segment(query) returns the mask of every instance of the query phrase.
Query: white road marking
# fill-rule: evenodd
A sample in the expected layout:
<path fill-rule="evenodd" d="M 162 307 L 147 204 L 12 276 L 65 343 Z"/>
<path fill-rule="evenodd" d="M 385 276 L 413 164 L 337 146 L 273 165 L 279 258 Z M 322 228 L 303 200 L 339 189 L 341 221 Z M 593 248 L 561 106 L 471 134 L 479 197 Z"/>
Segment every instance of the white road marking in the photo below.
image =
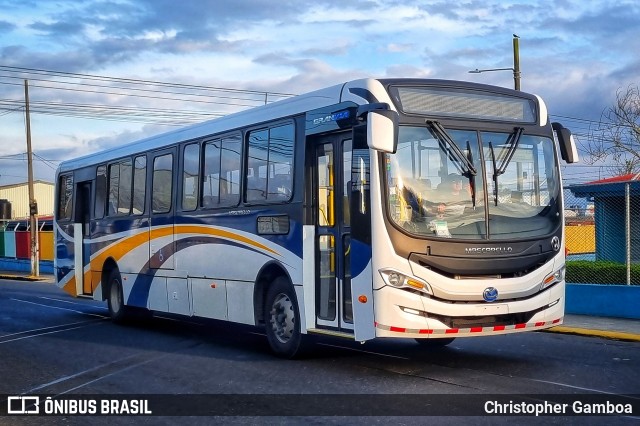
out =
<path fill-rule="evenodd" d="M 78 305 L 83 306 L 90 306 L 95 308 L 99 308 L 105 310 L 107 310 L 107 308 L 103 306 L 89 305 L 85 303 L 74 302 L 72 301 L 62 299 L 47 297 L 42 296 L 38 296 L 38 298 L 43 299 L 70 304 Z"/>
<path fill-rule="evenodd" d="M 611 392 L 605 391 L 589 388 L 578 386 L 572 385 L 556 382 L 537 379 L 528 379 L 533 381 L 542 383 L 555 385 L 569 388 L 574 389 L 602 394 L 620 396 L 619 394 Z M 640 399 L 640 397 L 636 397 L 627 395 L 625 395 L 626 398 L 635 399 Z"/>
<path fill-rule="evenodd" d="M 25 392 L 22 395 L 34 393 L 34 392 L 47 387 L 75 378 L 84 374 L 89 373 L 120 362 L 139 356 L 139 354 L 133 354 L 114 361 L 110 362 L 100 365 L 66 376 L 64 376 L 50 382 L 40 385 Z M 107 377 L 106 375 L 101 377 Z"/>
<path fill-rule="evenodd" d="M 0 335 L 0 339 L 3 339 L 7 337 L 15 336 L 28 333 L 36 332 L 58 328 L 76 325 L 83 324 L 89 324 L 99 322 L 95 320 L 89 321 L 84 321 L 65 324 L 34 329 L 13 333 L 2 335 Z"/>
<path fill-rule="evenodd" d="M 86 386 L 101 380 L 126 371 L 130 370 L 134 368 L 166 357 L 172 354 L 167 352 L 167 354 L 163 354 L 153 358 L 133 364 L 121 369 L 89 381 L 60 393 L 56 394 L 55 397 L 69 393 Z"/>
<path fill-rule="evenodd" d="M 84 324 L 85 325 L 80 325 L 76 327 L 65 328 L 58 330 L 51 331 L 27 336 L 20 337 L 13 339 L 1 341 L 0 340 L 0 344 L 2 344 L 21 340 L 26 339 L 37 337 L 50 334 L 58 333 L 85 327 L 93 323 L 97 323 L 101 321 L 89 321 Z"/>
<path fill-rule="evenodd" d="M 0 336 L 0 344 L 22 340 L 65 331 L 72 330 L 88 326 L 89 325 L 101 322 L 110 318 L 107 316 L 70 309 L 43 304 L 21 299 L 12 298 L 9 300 L 55 309 L 63 310 L 99 318 L 99 320 L 77 322 L 59 325 L 27 330 L 15 333 L 8 334 Z M 23 334 L 29 334 L 29 335 L 18 337 L 11 339 L 5 340 L 7 337 L 25 335 Z"/>
<path fill-rule="evenodd" d="M 90 313 L 85 312 L 77 310 L 59 307 L 34 302 L 20 299 L 11 298 L 10 300 L 21 302 L 49 308 L 63 310 L 86 315 L 98 317 L 103 319 L 108 318 L 108 316 Z"/>

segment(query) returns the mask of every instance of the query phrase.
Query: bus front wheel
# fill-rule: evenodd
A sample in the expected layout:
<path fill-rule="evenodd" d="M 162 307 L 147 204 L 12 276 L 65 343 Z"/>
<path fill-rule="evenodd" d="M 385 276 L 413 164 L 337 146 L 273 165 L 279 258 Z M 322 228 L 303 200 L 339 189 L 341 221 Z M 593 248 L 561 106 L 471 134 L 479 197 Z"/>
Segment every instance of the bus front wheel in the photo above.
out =
<path fill-rule="evenodd" d="M 293 358 L 301 354 L 303 346 L 303 337 L 301 333 L 300 315 L 296 295 L 292 285 L 283 277 L 278 277 L 272 282 L 267 291 L 264 307 L 266 335 L 270 346 L 273 352 L 278 356 L 286 358 Z"/>
<path fill-rule="evenodd" d="M 118 270 L 114 269 L 110 274 L 108 280 L 109 291 L 108 292 L 108 308 L 111 319 L 117 323 L 121 323 L 125 322 L 128 316 L 128 309 L 124 302 L 121 276 Z"/>

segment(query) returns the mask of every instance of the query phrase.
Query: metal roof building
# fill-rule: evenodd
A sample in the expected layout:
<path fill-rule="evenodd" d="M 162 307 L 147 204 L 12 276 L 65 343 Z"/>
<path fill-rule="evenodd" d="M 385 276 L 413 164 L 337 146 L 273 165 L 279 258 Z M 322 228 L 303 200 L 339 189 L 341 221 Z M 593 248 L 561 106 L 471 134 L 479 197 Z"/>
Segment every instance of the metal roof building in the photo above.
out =
<path fill-rule="evenodd" d="M 595 207 L 595 232 L 596 260 L 608 260 L 623 263 L 640 263 L 640 173 L 622 175 L 590 182 L 583 184 L 573 185 L 568 188 L 575 196 L 593 200 Z"/>
<path fill-rule="evenodd" d="M 29 218 L 29 196 L 28 185 L 26 182 L 18 184 L 0 186 L 0 200 L 8 200 L 11 204 L 11 219 Z M 54 206 L 54 190 L 55 186 L 53 183 L 37 180 L 34 183 L 34 197 L 37 203 L 39 216 L 49 216 L 53 214 Z"/>

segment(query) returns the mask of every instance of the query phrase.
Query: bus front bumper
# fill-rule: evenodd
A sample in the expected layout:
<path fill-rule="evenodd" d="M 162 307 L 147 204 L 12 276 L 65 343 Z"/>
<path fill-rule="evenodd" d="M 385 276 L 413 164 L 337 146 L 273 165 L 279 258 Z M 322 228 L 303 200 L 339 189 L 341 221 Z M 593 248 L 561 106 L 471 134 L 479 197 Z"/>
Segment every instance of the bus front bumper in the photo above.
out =
<path fill-rule="evenodd" d="M 483 336 L 544 329 L 561 324 L 564 316 L 564 282 L 560 282 L 542 292 L 523 300 L 503 302 L 454 303 L 434 299 L 403 290 L 387 286 L 376 291 L 376 309 L 375 316 L 376 337 L 427 338 L 441 338 Z"/>

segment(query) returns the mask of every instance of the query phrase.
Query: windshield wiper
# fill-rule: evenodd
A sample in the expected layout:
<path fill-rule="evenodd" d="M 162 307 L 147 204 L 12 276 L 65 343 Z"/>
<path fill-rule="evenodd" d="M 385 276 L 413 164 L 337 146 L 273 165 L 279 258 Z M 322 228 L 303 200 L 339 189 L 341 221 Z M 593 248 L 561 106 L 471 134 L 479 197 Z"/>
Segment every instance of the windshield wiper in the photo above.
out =
<path fill-rule="evenodd" d="M 491 155 L 493 171 L 493 175 L 492 178 L 494 182 L 494 191 L 493 189 L 494 201 L 496 207 L 498 204 L 498 170 L 497 170 L 495 154 L 493 146 L 491 141 L 489 141 L 489 148 Z"/>
<path fill-rule="evenodd" d="M 521 136 L 525 129 L 521 127 L 515 127 L 513 133 L 510 134 L 506 142 L 508 146 L 508 150 L 499 167 L 497 167 L 494 149 L 492 143 L 489 141 L 489 147 L 492 158 L 492 162 L 494 173 L 493 172 L 494 190 L 494 202 L 497 207 L 498 203 L 498 177 L 506 172 L 508 165 L 512 159 L 518 146 Z"/>
<path fill-rule="evenodd" d="M 472 202 L 472 206 L 475 211 L 476 204 L 476 200 L 475 179 L 475 175 L 470 175 L 469 178 L 470 187 Z M 473 157 L 470 145 L 470 143 L 467 139 L 466 146 L 466 147 L 468 155 L 468 160 L 472 165 L 473 163 Z"/>
<path fill-rule="evenodd" d="M 507 167 L 516 151 L 519 142 L 523 132 L 525 128 L 519 127 L 515 128 L 513 133 L 510 134 L 509 138 L 506 143 L 509 145 L 508 151 L 503 160 L 497 172 L 499 176 L 505 173 Z"/>
<path fill-rule="evenodd" d="M 458 162 L 462 163 L 466 169 L 465 175 L 468 174 L 474 177 L 478 172 L 472 163 L 459 148 L 441 124 L 437 121 L 427 121 L 427 123 L 433 130 L 437 137 L 449 147 L 448 152 L 453 155 Z"/>

